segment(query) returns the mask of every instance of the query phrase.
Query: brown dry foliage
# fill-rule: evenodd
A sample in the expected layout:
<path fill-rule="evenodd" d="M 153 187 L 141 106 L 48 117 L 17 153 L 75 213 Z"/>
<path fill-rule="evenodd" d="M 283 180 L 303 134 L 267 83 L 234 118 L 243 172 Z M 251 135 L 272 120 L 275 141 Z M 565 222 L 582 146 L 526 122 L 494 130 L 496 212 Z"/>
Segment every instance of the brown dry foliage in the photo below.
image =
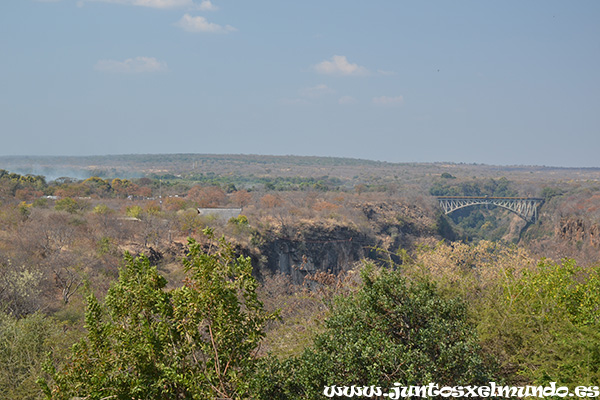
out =
<path fill-rule="evenodd" d="M 271 194 L 266 194 L 261 198 L 260 202 L 262 207 L 269 209 L 272 209 L 276 207 L 280 206 L 284 203 L 283 202 L 280 196 Z"/>
<path fill-rule="evenodd" d="M 482 310 L 494 308 L 494 302 L 502 296 L 505 285 L 509 282 L 522 276 L 525 272 L 535 268 L 537 261 L 525 248 L 498 242 L 481 241 L 477 244 L 471 245 L 457 242 L 451 243 L 440 242 L 434 246 L 424 246 L 416 250 L 413 259 L 404 253 L 402 268 L 410 279 L 431 279 L 436 283 L 442 293 L 451 298 L 458 296 L 463 299 L 469 307 L 472 316 L 476 316 Z"/>
<path fill-rule="evenodd" d="M 200 207 L 216 207 L 223 206 L 226 202 L 226 195 L 224 191 L 219 187 L 215 186 L 211 186 L 205 187 L 199 185 L 195 185 L 189 190 L 187 194 L 187 199 L 195 203 Z"/>
<path fill-rule="evenodd" d="M 163 205 L 164 209 L 167 211 L 176 211 L 185 209 L 187 207 L 187 203 L 185 199 L 178 197 L 169 197 L 164 200 Z"/>
<path fill-rule="evenodd" d="M 234 192 L 230 195 L 231 199 L 231 202 L 235 205 L 239 207 L 244 207 L 250 204 L 252 200 L 252 194 L 245 190 L 239 190 Z"/>
<path fill-rule="evenodd" d="M 359 287 L 360 281 L 358 270 L 363 263 L 357 263 L 353 268 L 336 275 L 328 272 L 317 272 L 306 276 L 303 284 L 293 284 L 290 276 L 278 274 L 264 276 L 263 283 L 259 289 L 259 295 L 265 306 L 266 311 L 272 312 L 279 309 L 281 319 L 268 325 L 265 338 L 262 344 L 260 354 L 264 355 L 270 352 L 282 358 L 298 355 L 308 346 L 312 343 L 314 337 L 324 329 L 324 321 L 329 314 L 331 305 L 334 297 L 355 291 Z"/>

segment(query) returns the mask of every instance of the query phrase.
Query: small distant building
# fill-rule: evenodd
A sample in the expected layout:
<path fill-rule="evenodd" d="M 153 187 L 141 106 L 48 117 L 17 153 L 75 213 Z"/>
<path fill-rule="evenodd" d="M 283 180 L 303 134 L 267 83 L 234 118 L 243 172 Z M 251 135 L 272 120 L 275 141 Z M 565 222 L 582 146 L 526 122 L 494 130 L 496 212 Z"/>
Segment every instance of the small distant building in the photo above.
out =
<path fill-rule="evenodd" d="M 238 217 L 242 212 L 242 208 L 197 208 L 198 214 L 204 216 L 213 216 L 224 219 L 228 220 L 232 218 Z"/>
<path fill-rule="evenodd" d="M 141 221 L 140 219 L 136 217 L 131 217 L 127 216 L 125 217 L 121 217 L 117 218 L 118 220 L 123 221 L 133 221 L 137 222 Z"/>

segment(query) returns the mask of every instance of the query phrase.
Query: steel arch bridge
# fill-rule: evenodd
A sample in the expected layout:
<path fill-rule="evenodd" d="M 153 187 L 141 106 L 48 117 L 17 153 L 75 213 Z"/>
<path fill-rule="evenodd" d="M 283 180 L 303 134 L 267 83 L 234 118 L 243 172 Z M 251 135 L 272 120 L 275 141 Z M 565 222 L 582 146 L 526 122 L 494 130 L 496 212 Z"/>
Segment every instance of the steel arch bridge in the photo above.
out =
<path fill-rule="evenodd" d="M 480 205 L 492 205 L 504 208 L 515 213 L 528 222 L 535 222 L 538 218 L 538 207 L 543 203 L 544 199 L 540 198 L 520 197 L 476 197 L 468 196 L 459 197 L 448 196 L 437 198 L 446 215 L 459 209 L 471 206 Z"/>

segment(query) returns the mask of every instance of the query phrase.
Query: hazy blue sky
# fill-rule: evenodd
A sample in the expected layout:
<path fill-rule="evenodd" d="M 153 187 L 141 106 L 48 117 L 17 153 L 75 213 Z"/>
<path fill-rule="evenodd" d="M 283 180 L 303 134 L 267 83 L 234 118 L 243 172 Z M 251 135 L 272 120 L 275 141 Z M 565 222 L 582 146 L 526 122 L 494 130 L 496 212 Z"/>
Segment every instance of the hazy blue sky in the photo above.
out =
<path fill-rule="evenodd" d="M 525 1 L 279 0 L 0 0 L 0 155 L 77 155 L 151 153 L 237 153 L 341 156 L 398 162 L 424 161 L 600 167 L 600 1 Z"/>

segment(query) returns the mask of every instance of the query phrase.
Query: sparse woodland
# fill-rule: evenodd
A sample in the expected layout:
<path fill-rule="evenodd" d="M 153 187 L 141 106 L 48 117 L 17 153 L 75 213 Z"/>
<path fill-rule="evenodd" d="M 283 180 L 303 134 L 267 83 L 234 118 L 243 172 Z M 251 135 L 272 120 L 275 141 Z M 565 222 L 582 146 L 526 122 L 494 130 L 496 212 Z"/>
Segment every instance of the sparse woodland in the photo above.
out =
<path fill-rule="evenodd" d="M 483 383 L 593 385 L 600 379 L 600 258 L 600 187 L 596 170 L 497 169 L 487 166 L 455 165 L 395 165 L 357 160 L 278 157 L 174 155 L 93 160 L 97 175 L 80 179 L 0 171 L 0 399 L 129 399 L 133 398 L 196 399 L 319 399 L 324 385 L 459 384 Z M 544 196 L 539 222 L 529 225 L 507 211 L 495 209 L 465 209 L 451 217 L 440 214 L 434 195 Z M 198 214 L 196 207 L 243 208 L 239 216 L 228 219 Z M 83 168 L 87 160 L 70 159 L 69 169 Z"/>

